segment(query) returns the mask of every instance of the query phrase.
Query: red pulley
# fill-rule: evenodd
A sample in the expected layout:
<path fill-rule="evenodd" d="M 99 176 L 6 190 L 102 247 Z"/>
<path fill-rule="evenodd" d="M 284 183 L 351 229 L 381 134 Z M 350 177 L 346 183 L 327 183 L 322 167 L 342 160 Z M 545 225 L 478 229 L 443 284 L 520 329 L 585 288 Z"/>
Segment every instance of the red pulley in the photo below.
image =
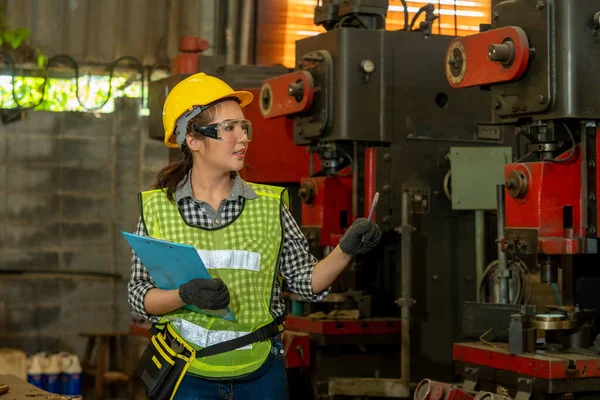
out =
<path fill-rule="evenodd" d="M 313 78 L 310 72 L 306 71 L 298 71 L 267 80 L 261 87 L 260 98 L 260 106 L 262 115 L 266 118 L 272 118 L 285 115 L 291 115 L 306 111 L 311 107 L 316 90 Z"/>
<path fill-rule="evenodd" d="M 516 27 L 505 27 L 486 32 L 454 39 L 447 50 L 445 69 L 448 81 L 453 87 L 458 88 L 486 85 L 517 80 L 522 76 L 528 65 L 530 52 L 528 39 L 523 29 Z"/>

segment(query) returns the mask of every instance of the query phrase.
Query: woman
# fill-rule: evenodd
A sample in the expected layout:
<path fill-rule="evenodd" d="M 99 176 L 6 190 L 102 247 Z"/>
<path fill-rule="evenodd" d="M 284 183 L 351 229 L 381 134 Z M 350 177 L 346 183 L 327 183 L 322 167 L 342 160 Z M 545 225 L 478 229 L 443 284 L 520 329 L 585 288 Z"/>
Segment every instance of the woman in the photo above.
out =
<path fill-rule="evenodd" d="M 380 242 L 381 232 L 376 224 L 363 218 L 357 220 L 350 226 L 337 247 L 324 259 L 318 262 L 308 251 L 308 244 L 287 207 L 287 196 L 283 188 L 245 183 L 237 173 L 243 166 L 245 154 L 252 137 L 252 124 L 244 118 L 242 108 L 253 100 L 252 93 L 233 90 L 222 80 L 200 73 L 184 79 L 172 89 L 165 102 L 163 112 L 165 143 L 168 147 L 181 149 L 184 158 L 167 166 L 159 173 L 153 190 L 140 195 L 140 220 L 136 233 L 192 245 L 198 249 L 213 280 L 195 279 L 180 286 L 178 290 L 162 290 L 157 287 L 134 252 L 132 262 L 132 272 L 128 288 L 130 303 L 137 314 L 159 325 L 168 324 L 188 344 L 195 348 L 197 355 L 176 391 L 176 399 L 287 399 L 287 386 L 280 335 L 286 314 L 281 294 L 281 283 L 284 278 L 290 289 L 310 301 L 320 301 L 328 294 L 331 284 L 348 264 L 352 256 L 368 252 Z M 223 309 L 228 306 L 235 317 L 233 321 L 189 310 L 189 304 L 205 310 Z"/>

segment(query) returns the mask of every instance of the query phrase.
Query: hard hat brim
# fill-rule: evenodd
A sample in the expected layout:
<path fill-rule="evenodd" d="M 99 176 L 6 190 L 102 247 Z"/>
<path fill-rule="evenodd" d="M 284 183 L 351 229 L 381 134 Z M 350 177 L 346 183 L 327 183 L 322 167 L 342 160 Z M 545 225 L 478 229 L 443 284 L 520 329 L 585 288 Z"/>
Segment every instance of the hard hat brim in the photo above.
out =
<path fill-rule="evenodd" d="M 223 97 L 233 97 L 237 98 L 240 102 L 240 106 L 243 108 L 248 105 L 253 101 L 254 97 L 254 96 L 251 92 L 243 91 L 235 91 L 231 94 Z"/>

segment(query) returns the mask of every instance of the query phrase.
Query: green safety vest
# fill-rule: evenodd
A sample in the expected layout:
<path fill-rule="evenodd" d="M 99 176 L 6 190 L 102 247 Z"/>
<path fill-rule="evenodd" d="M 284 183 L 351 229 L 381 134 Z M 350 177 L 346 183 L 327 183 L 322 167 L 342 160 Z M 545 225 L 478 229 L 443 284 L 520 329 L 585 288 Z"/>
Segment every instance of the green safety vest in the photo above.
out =
<path fill-rule="evenodd" d="M 244 209 L 236 219 L 227 225 L 209 229 L 204 229 L 188 225 L 182 217 L 176 204 L 168 200 L 165 192 L 159 189 L 140 193 L 140 214 L 146 227 L 148 236 L 193 246 L 198 250 L 212 277 L 222 279 L 228 287 L 230 295 L 229 307 L 236 321 L 231 321 L 182 308 L 162 316 L 158 324 L 169 323 L 184 340 L 197 350 L 251 333 L 274 321 L 271 311 L 273 288 L 278 275 L 278 261 L 282 248 L 283 238 L 281 207 L 290 202 L 284 188 L 264 185 L 249 184 L 259 197 L 245 201 Z M 258 369 L 268 357 L 272 343 L 266 340 L 223 353 L 195 359 L 187 372 L 195 375 L 210 378 L 230 378 L 244 376 Z"/>

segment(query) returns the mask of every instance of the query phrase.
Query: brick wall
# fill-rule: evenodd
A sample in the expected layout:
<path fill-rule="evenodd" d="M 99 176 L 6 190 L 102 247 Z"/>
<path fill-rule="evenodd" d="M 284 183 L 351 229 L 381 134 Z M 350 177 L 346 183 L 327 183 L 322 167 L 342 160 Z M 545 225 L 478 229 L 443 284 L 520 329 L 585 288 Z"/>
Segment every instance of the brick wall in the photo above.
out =
<path fill-rule="evenodd" d="M 157 170 L 167 162 L 168 150 L 160 142 L 148 139 L 147 118 L 139 116 L 139 101 L 132 99 L 117 99 L 114 114 L 29 112 L 24 120 L 0 127 L 0 347 L 17 347 L 29 352 L 65 350 L 82 353 L 83 343 L 76 332 L 97 329 L 126 329 L 131 316 L 126 290 L 130 266 L 130 250 L 120 231 L 134 231 L 138 216 L 136 194 L 140 189 L 147 188 Z"/>

